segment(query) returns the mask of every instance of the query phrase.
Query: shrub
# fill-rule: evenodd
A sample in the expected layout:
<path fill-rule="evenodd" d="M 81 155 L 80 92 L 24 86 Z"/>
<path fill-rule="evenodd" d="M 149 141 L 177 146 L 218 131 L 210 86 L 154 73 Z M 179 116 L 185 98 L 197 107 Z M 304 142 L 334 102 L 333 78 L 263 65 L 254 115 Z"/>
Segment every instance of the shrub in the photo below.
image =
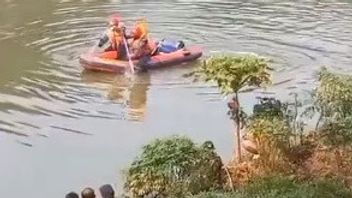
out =
<path fill-rule="evenodd" d="M 325 137 L 326 142 L 332 145 L 343 145 L 348 144 L 352 142 L 352 76 L 344 74 L 337 74 L 330 72 L 325 68 L 323 68 L 319 76 L 319 80 L 320 84 L 316 90 L 315 99 L 316 104 L 321 113 L 321 117 L 324 121 L 322 126 L 320 130 Z"/>
<path fill-rule="evenodd" d="M 337 74 L 330 72 L 325 68 L 323 68 L 319 75 L 319 80 L 320 84 L 316 91 L 315 98 L 317 106 L 321 109 L 324 117 L 346 117 L 352 115 L 352 76 L 343 74 Z"/>
<path fill-rule="evenodd" d="M 266 137 L 274 141 L 279 145 L 277 146 L 288 146 L 289 142 L 289 139 L 291 135 L 291 130 L 287 124 L 286 120 L 272 118 L 274 119 L 258 118 L 254 118 L 256 119 L 251 120 L 248 126 L 247 130 L 255 139 L 259 139 L 263 137 Z"/>
<path fill-rule="evenodd" d="M 206 142 L 201 146 L 197 146 L 189 139 L 185 137 L 175 137 L 163 139 L 158 139 L 143 147 L 143 152 L 140 157 L 136 159 L 128 170 L 126 186 L 127 190 L 135 197 L 142 197 L 146 195 L 152 194 L 181 197 L 187 194 L 193 194 L 212 189 L 216 189 L 222 187 L 222 165 L 221 160 L 218 155 L 214 152 L 214 147 L 211 142 Z"/>
<path fill-rule="evenodd" d="M 326 144 L 338 146 L 339 145 L 347 145 L 351 143 L 352 143 L 352 117 L 346 117 L 338 120 L 334 120 L 332 119 L 326 120 L 320 130 L 324 138 Z"/>
<path fill-rule="evenodd" d="M 256 118 L 251 120 L 248 126 L 247 130 L 248 134 L 254 141 L 257 145 L 259 156 L 257 163 L 259 167 L 263 172 L 282 171 L 286 172 L 290 172 L 291 168 L 286 158 L 285 153 L 289 150 L 290 142 L 291 131 L 287 124 L 284 120 L 278 119 L 274 119 Z"/>

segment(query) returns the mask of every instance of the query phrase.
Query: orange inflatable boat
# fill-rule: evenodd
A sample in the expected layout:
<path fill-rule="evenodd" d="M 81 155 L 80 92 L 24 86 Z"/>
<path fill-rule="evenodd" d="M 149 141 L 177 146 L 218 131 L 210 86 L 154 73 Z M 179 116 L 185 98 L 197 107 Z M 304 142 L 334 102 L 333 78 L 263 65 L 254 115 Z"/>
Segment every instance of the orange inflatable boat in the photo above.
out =
<path fill-rule="evenodd" d="M 154 69 L 176 65 L 180 65 L 183 63 L 195 60 L 202 56 L 202 51 L 200 47 L 193 46 L 191 47 L 183 48 L 170 52 L 161 52 L 147 59 L 139 60 L 133 60 L 134 65 L 137 66 L 136 70 L 145 70 Z M 129 70 L 130 66 L 128 61 L 118 60 L 108 57 L 116 57 L 116 55 L 110 53 L 117 53 L 115 52 L 104 52 L 100 53 L 87 53 L 80 56 L 80 63 L 85 69 L 98 71 L 118 73 L 123 73 Z"/>

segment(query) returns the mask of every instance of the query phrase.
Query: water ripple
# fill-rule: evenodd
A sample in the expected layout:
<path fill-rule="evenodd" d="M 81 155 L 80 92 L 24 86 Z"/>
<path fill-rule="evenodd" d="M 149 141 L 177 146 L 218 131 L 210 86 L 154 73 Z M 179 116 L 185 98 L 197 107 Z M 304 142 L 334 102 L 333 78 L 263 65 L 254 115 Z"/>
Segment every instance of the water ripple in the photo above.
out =
<path fill-rule="evenodd" d="M 65 0 L 55 6 L 52 17 L 35 19 L 11 29 L 6 26 L 0 26 L 0 42 L 18 36 L 25 37 L 25 46 L 41 53 L 44 58 L 38 64 L 38 68 L 29 71 L 18 80 L 0 88 L 0 114 L 13 115 L 9 120 L 0 122 L 0 128 L 3 132 L 21 135 L 30 135 L 29 129 L 43 129 L 40 124 L 20 121 L 15 118 L 18 113 L 56 118 L 64 118 L 76 120 L 95 118 L 110 120 L 125 120 L 142 121 L 146 115 L 148 96 L 150 89 L 158 91 L 182 89 L 195 91 L 196 95 L 212 102 L 223 100 L 214 85 L 194 83 L 189 79 L 182 78 L 182 74 L 191 70 L 196 64 L 177 69 L 163 70 L 137 76 L 132 83 L 120 76 L 83 71 L 77 60 L 80 54 L 86 51 L 94 45 L 104 29 L 107 15 L 118 10 L 129 28 L 140 14 L 149 20 L 151 35 L 157 39 L 166 38 L 182 39 L 188 44 L 200 44 L 204 47 L 206 56 L 213 51 L 255 52 L 269 57 L 275 60 L 274 66 L 280 78 L 274 82 L 274 89 L 296 89 L 314 82 L 313 74 L 322 64 L 330 64 L 342 70 L 349 71 L 352 48 L 352 4 L 331 1 L 315 2 L 304 0 L 300 3 L 287 1 L 274 1 L 265 2 L 258 0 L 249 2 L 200 0 L 177 0 L 164 3 L 157 1 L 132 1 L 121 3 L 112 2 L 97 3 L 93 1 L 81 2 Z M 72 132 L 67 129 L 54 126 L 55 129 Z M 292 75 L 297 78 L 292 80 Z M 39 133 L 44 136 L 48 134 Z"/>

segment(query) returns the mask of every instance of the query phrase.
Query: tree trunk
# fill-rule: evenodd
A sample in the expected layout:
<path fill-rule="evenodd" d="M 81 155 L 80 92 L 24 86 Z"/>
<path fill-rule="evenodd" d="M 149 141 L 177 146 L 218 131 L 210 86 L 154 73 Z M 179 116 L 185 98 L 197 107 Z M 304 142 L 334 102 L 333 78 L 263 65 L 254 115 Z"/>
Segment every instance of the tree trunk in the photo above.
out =
<path fill-rule="evenodd" d="M 238 96 L 238 92 L 236 92 L 235 95 L 235 100 L 237 108 L 235 114 L 236 120 L 235 118 L 236 126 L 236 135 L 237 141 L 234 142 L 237 142 L 237 150 L 236 155 L 237 153 L 237 158 L 238 162 L 240 162 L 242 161 L 241 150 L 241 127 L 240 110 L 240 105 Z"/>

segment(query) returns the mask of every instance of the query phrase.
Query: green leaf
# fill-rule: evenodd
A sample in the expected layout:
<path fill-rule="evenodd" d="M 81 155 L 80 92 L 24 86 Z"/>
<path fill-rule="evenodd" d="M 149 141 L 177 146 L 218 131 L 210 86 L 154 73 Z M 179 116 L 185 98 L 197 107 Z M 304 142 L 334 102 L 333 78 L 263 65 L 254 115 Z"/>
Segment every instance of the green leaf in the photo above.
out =
<path fill-rule="evenodd" d="M 238 92 L 241 89 L 247 86 L 252 86 L 259 87 L 271 83 L 271 76 L 268 71 L 271 69 L 266 59 L 260 57 L 252 54 L 248 55 L 223 54 L 221 55 L 212 56 L 203 63 L 195 73 L 200 74 L 205 81 L 209 81 L 217 83 L 220 90 L 223 94 L 230 94 Z"/>

